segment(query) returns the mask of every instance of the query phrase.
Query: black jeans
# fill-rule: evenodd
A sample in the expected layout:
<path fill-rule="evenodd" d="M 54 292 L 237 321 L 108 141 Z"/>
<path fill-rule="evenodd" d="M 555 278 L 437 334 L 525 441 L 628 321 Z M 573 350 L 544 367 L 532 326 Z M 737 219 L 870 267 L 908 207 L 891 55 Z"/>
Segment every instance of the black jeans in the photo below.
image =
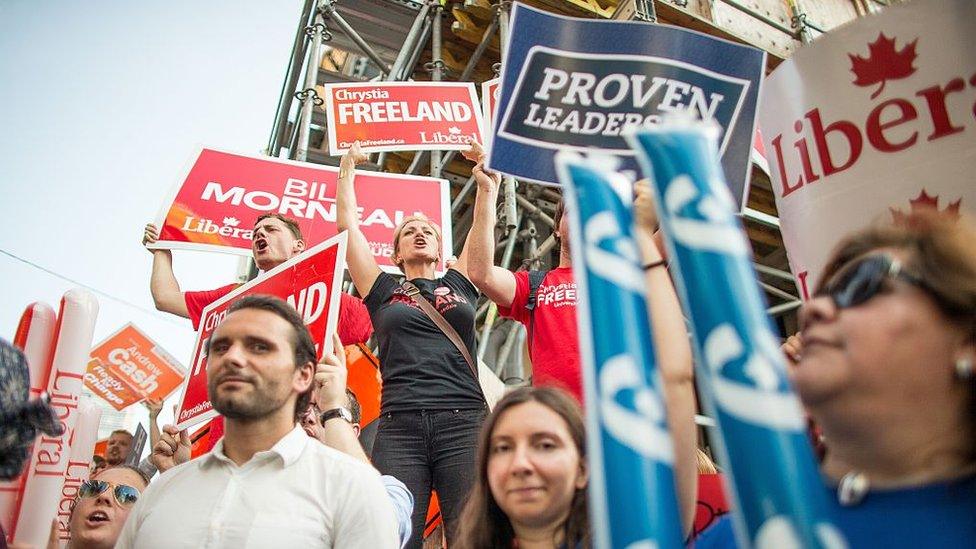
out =
<path fill-rule="evenodd" d="M 381 416 L 372 455 L 373 464 L 383 474 L 394 476 L 405 484 L 415 498 L 412 520 L 413 532 L 407 548 L 421 548 L 432 487 L 437 493 L 449 543 L 452 539 L 461 510 L 475 476 L 475 458 L 478 433 L 487 411 L 480 408 L 456 410 L 428 410 L 386 413 Z"/>

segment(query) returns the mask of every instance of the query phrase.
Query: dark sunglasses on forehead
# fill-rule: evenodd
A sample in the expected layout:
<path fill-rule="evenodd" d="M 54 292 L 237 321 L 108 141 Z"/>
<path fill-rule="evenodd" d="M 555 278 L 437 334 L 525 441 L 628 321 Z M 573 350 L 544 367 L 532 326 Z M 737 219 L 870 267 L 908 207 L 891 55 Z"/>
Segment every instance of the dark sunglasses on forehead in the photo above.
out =
<path fill-rule="evenodd" d="M 820 288 L 816 295 L 829 295 L 838 308 L 845 308 L 857 306 L 869 300 L 881 291 L 887 279 L 897 279 L 927 290 L 925 283 L 921 279 L 906 272 L 900 260 L 884 255 L 872 255 L 844 265 Z"/>
<path fill-rule="evenodd" d="M 120 484 L 114 484 L 100 480 L 86 480 L 80 485 L 78 494 L 80 498 L 93 498 L 105 492 L 109 487 L 113 487 L 113 494 L 116 501 L 120 506 L 125 507 L 131 506 L 138 500 L 140 493 L 137 489 L 131 486 Z"/>

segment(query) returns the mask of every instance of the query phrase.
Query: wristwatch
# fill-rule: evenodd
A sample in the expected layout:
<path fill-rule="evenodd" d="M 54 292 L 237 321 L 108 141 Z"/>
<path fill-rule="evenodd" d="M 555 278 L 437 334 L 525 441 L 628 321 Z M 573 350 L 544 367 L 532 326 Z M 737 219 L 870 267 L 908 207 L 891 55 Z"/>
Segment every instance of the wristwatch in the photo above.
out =
<path fill-rule="evenodd" d="M 353 423 L 353 418 L 351 413 L 347 407 L 340 407 L 322 412 L 320 418 L 320 422 L 324 425 L 329 419 L 340 418 L 349 423 Z"/>

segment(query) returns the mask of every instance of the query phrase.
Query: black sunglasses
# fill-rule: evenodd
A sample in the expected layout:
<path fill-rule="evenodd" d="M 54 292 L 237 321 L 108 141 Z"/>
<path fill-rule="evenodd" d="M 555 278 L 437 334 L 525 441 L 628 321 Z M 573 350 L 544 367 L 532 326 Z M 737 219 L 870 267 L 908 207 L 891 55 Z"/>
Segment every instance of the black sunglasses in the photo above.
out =
<path fill-rule="evenodd" d="M 847 308 L 857 306 L 868 301 L 883 289 L 885 281 L 889 279 L 897 279 L 927 290 L 925 283 L 921 279 L 906 272 L 900 260 L 884 255 L 872 255 L 862 259 L 848 263 L 836 272 L 820 289 L 815 295 L 829 295 L 838 308 Z"/>
<path fill-rule="evenodd" d="M 115 499 L 118 504 L 123 507 L 127 507 L 132 505 L 138 500 L 140 493 L 137 489 L 131 486 L 120 484 L 114 484 L 100 480 L 86 480 L 80 485 L 78 494 L 80 498 L 96 497 L 106 491 L 110 486 L 114 486 L 113 493 Z"/>

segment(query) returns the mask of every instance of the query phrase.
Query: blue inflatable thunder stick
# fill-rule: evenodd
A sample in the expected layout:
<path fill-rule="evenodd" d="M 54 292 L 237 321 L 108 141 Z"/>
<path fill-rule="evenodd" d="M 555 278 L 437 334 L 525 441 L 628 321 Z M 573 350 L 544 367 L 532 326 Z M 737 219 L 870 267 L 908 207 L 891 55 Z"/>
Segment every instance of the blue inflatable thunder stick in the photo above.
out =
<path fill-rule="evenodd" d="M 629 138 L 654 184 L 657 210 L 665 234 L 678 294 L 693 326 L 699 380 L 705 404 L 719 425 L 719 444 L 737 511 L 734 523 L 739 547 L 795 547 L 846 547 L 845 540 L 833 523 L 806 432 L 806 422 L 798 400 L 787 381 L 785 360 L 772 330 L 751 262 L 751 248 L 739 220 L 735 217 L 733 201 L 723 179 L 713 127 L 698 122 L 670 121 L 654 128 L 640 130 Z"/>
<path fill-rule="evenodd" d="M 633 239 L 630 200 L 632 184 L 621 175 L 606 171 L 572 153 L 560 153 L 556 159 L 557 175 L 566 190 L 564 194 L 571 227 L 573 266 L 578 290 L 578 323 L 586 406 L 590 514 L 593 543 L 595 548 L 679 548 L 683 543 L 673 475 L 673 445 L 667 426 L 660 380 L 655 363 L 645 297 L 646 290 L 638 249 Z"/>

